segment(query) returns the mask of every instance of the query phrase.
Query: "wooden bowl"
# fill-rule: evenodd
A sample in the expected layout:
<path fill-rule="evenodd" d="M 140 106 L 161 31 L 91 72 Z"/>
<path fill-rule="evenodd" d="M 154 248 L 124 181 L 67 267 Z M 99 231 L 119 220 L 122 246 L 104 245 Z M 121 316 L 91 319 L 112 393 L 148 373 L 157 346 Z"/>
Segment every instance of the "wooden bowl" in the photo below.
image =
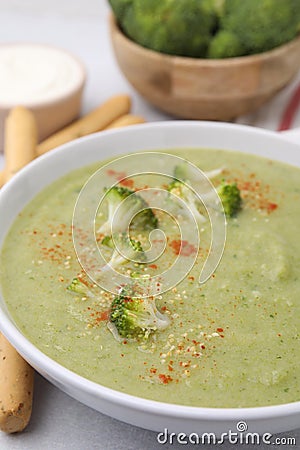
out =
<path fill-rule="evenodd" d="M 291 81 L 296 74 L 300 66 L 300 37 L 273 50 L 255 55 L 223 59 L 202 59 L 172 56 L 147 49 L 133 42 L 124 35 L 117 25 L 115 19 L 111 16 L 110 23 L 110 29 L 112 42 L 117 61 L 126 78 L 141 95 L 158 108 L 177 117 L 193 119 L 220 120 L 232 120 L 238 116 L 254 110 L 264 103 Z"/>

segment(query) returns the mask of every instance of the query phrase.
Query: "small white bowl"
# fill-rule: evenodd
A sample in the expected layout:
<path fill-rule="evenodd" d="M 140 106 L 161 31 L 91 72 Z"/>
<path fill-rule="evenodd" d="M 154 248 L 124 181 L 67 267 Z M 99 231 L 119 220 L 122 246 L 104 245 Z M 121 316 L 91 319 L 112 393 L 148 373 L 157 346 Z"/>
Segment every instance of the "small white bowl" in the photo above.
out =
<path fill-rule="evenodd" d="M 178 148 L 208 148 L 228 149 L 260 155 L 300 167 L 300 149 L 298 144 L 291 142 L 274 132 L 230 124 L 203 122 L 173 121 L 134 126 L 119 130 L 106 131 L 76 140 L 33 161 L 4 186 L 0 193 L 0 248 L 11 225 L 18 214 L 29 201 L 48 184 L 72 170 L 97 161 L 129 152 Z M 92 382 L 61 366 L 38 349 L 20 332 L 7 310 L 4 300 L 0 294 L 0 329 L 23 357 L 39 372 L 55 385 L 76 399 L 95 409 L 125 422 L 149 429 L 159 431 L 168 428 L 169 432 L 197 433 L 212 432 L 220 435 L 231 430 L 237 432 L 237 422 L 242 421 L 247 423 L 249 432 L 264 433 L 278 433 L 299 427 L 300 419 L 300 402 L 264 407 L 240 408 L 208 408 L 183 406 L 148 400 L 113 390 Z"/>
<path fill-rule="evenodd" d="M 37 122 L 39 142 L 72 121 L 79 115 L 83 90 L 86 78 L 85 68 L 81 62 L 67 51 L 49 45 L 28 43 L 11 43 L 0 45 L 0 150 L 3 142 L 4 122 L 10 108 L 21 105 L 27 107 L 34 113 Z"/>

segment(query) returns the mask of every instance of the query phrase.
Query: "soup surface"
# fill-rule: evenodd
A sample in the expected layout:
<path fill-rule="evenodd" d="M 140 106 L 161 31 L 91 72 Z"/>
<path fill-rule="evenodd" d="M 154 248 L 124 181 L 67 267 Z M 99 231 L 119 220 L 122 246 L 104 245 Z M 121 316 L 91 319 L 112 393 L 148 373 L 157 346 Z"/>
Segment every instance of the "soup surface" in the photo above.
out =
<path fill-rule="evenodd" d="M 23 334 L 43 352 L 64 366 L 93 381 L 117 390 L 149 399 L 185 405 L 212 407 L 247 407 L 279 404 L 300 400 L 300 238 L 300 169 L 255 156 L 234 152 L 209 149 L 181 150 L 170 152 L 190 160 L 203 170 L 211 170 L 222 166 L 222 173 L 212 180 L 217 185 L 224 180 L 237 183 L 242 195 L 242 209 L 227 221 L 227 240 L 222 260 L 211 278 L 201 286 L 198 281 L 204 254 L 208 252 L 210 231 L 207 221 L 201 227 L 201 243 L 196 264 L 179 285 L 157 297 L 156 302 L 158 309 L 169 317 L 170 323 L 166 329 L 152 334 L 147 341 L 116 340 L 107 325 L 113 295 L 94 285 L 84 273 L 77 259 L 72 240 L 72 217 L 75 203 L 82 186 L 101 164 L 90 166 L 69 174 L 45 189 L 19 215 L 6 238 L 1 254 L 1 282 L 2 292 L 12 317 Z M 160 226 L 168 237 L 164 265 L 178 254 L 178 236 L 169 217 L 157 211 Z M 138 271 L 154 275 L 159 269 L 159 264 L 141 264 L 127 262 L 119 270 L 131 274 Z M 90 297 L 69 292 L 67 288 L 75 276 L 80 277 L 93 293 Z M 142 231 L 138 239 L 144 239 Z"/>

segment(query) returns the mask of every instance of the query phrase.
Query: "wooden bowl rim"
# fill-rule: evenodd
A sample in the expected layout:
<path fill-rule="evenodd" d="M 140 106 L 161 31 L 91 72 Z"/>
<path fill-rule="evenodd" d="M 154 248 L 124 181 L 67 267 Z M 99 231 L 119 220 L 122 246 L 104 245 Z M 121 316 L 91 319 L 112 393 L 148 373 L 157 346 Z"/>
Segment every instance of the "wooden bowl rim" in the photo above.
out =
<path fill-rule="evenodd" d="M 268 51 L 250 55 L 218 59 L 197 58 L 171 55 L 165 54 L 142 46 L 129 38 L 124 34 L 118 25 L 114 15 L 110 13 L 110 30 L 112 35 L 115 34 L 118 38 L 122 40 L 123 44 L 142 56 L 154 59 L 158 61 L 165 60 L 166 63 L 173 64 L 186 67 L 190 66 L 195 67 L 219 68 L 237 65 L 245 65 L 259 63 L 263 61 L 270 60 L 277 58 L 300 46 L 300 34 L 290 41 L 274 48 Z"/>

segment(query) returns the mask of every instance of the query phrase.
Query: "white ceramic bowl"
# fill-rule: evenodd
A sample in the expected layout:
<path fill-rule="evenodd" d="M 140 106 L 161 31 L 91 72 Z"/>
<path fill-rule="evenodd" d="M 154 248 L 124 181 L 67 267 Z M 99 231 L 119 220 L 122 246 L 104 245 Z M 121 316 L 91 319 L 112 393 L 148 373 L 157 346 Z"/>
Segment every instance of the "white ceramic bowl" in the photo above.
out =
<path fill-rule="evenodd" d="M 248 127 L 220 123 L 198 122 L 166 122 L 135 126 L 124 129 L 104 132 L 76 140 L 39 158 L 18 173 L 0 192 L 0 248 L 11 224 L 27 202 L 48 184 L 69 171 L 93 162 L 122 153 L 144 150 L 165 149 L 177 147 L 201 147 L 237 150 L 243 152 L 258 154 L 281 161 L 287 162 L 300 167 L 300 146 L 275 133 Z M 41 352 L 20 333 L 6 309 L 4 300 L 0 297 L 0 329 L 23 356 L 34 368 L 54 384 L 73 397 L 95 409 L 120 420 L 151 430 L 161 431 L 165 428 L 173 432 L 214 432 L 219 435 L 230 430 L 236 431 L 237 421 L 247 421 L 249 431 L 261 433 L 276 433 L 300 427 L 300 402 L 275 406 L 237 409 L 224 409 L 181 406 L 152 401 L 125 394 L 102 386 L 79 376 L 60 365 Z"/>

